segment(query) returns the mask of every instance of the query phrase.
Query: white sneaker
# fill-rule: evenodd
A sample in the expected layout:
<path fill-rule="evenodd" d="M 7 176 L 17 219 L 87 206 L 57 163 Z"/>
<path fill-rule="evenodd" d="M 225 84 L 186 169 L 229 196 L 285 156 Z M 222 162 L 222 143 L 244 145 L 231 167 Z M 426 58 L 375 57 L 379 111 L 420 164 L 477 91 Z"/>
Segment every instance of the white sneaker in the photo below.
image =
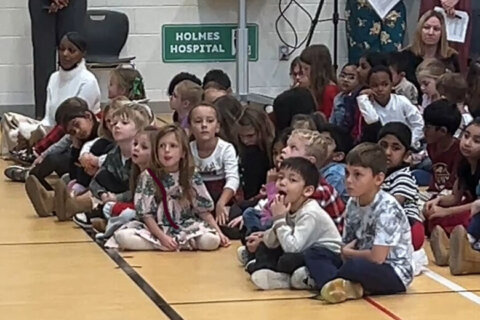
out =
<path fill-rule="evenodd" d="M 237 258 L 240 263 L 244 266 L 247 264 L 248 260 L 248 254 L 247 250 L 245 246 L 240 246 L 237 250 Z"/>
<path fill-rule="evenodd" d="M 311 290 L 315 289 L 316 284 L 313 278 L 311 278 L 308 270 L 305 266 L 297 269 L 294 272 L 291 276 L 290 283 L 293 288 L 301 290 Z"/>
<path fill-rule="evenodd" d="M 88 228 L 92 228 L 92 224 L 91 224 L 90 220 L 85 213 L 78 213 L 74 215 L 73 220 L 77 225 L 83 228 L 90 229 Z"/>
<path fill-rule="evenodd" d="M 414 274 L 414 276 L 417 276 L 421 274 L 426 266 L 428 266 L 428 258 L 424 249 L 423 248 L 413 252 L 412 257 L 412 263 Z"/>
<path fill-rule="evenodd" d="M 262 269 L 254 272 L 251 276 L 251 281 L 259 288 L 263 290 L 288 289 L 290 288 L 290 276 L 285 273 L 275 272 L 271 270 L 266 269 Z"/>

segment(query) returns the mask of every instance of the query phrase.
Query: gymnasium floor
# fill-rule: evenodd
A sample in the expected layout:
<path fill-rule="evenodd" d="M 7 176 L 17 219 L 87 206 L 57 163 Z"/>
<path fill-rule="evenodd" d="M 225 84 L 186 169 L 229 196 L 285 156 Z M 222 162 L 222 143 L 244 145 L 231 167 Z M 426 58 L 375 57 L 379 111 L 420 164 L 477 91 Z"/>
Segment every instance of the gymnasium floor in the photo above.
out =
<path fill-rule="evenodd" d="M 210 253 L 194 252 L 171 253 L 149 252 L 106 252 L 93 241 L 90 236 L 72 222 L 57 223 L 54 218 L 37 218 L 25 194 L 23 184 L 9 182 L 2 178 L 0 182 L 0 192 L 2 199 L 0 209 L 0 293 L 0 319 L 70 319 L 106 320 L 141 319 L 250 319 L 336 319 L 450 319 L 453 315 L 460 319 L 480 319 L 480 276 L 451 277 L 447 268 L 441 268 L 431 265 L 427 273 L 415 279 L 407 294 L 394 296 L 369 298 L 337 305 L 325 305 L 320 301 L 310 299 L 314 294 L 304 291 L 257 291 L 249 281 L 236 259 L 237 242 L 229 248 Z M 0 160 L 0 173 L 8 163 Z"/>

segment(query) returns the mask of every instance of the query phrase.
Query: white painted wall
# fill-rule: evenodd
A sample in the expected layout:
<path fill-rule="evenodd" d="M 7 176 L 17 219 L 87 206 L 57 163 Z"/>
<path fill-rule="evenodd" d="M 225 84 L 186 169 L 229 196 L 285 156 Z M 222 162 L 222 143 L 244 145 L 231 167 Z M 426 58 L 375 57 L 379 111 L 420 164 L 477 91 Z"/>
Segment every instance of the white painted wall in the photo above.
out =
<path fill-rule="evenodd" d="M 152 101 L 167 101 L 166 90 L 170 79 L 179 71 L 188 71 L 196 74 L 201 78 L 210 68 L 222 68 L 229 74 L 233 82 L 235 81 L 235 63 L 200 63 L 166 64 L 162 62 L 161 49 L 161 25 L 166 24 L 207 23 L 237 23 L 237 0 L 89 0 L 89 8 L 101 8 L 115 10 L 126 13 L 130 20 L 130 35 L 122 55 L 136 55 L 135 64 L 145 78 L 147 94 Z M 30 22 L 26 0 L 0 0 L 0 105 L 33 105 L 33 82 Z M 259 24 L 259 60 L 250 64 L 250 91 L 274 96 L 284 90 L 289 84 L 288 70 L 290 62 L 278 61 L 278 48 L 281 43 L 275 32 L 275 20 L 278 15 L 278 0 L 247 0 L 248 8 L 248 22 Z M 300 9 L 293 6 L 286 13 L 295 25 L 301 37 L 305 36 L 309 27 L 309 21 Z M 323 22 L 318 25 L 313 43 L 324 43 L 333 49 L 333 28 L 331 22 Z M 341 22 L 339 30 L 339 65 L 346 61 L 345 23 Z M 298 0 L 313 16 L 320 0 Z M 333 1 L 326 0 L 321 18 L 331 18 Z M 292 31 L 288 29 L 283 21 L 279 26 L 287 39 L 293 39 Z M 108 79 L 108 72 L 95 72 L 104 88 Z M 340 15 L 343 16 L 345 0 L 339 0 Z"/>

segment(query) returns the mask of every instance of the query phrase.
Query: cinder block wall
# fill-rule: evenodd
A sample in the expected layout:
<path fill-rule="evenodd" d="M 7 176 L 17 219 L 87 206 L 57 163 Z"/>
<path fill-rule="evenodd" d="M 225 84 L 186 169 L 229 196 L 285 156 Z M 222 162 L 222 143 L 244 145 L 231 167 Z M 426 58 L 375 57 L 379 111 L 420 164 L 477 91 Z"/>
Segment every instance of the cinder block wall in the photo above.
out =
<path fill-rule="evenodd" d="M 154 102 L 167 101 L 166 90 L 171 77 L 181 71 L 188 71 L 196 74 L 201 78 L 210 68 L 222 68 L 227 72 L 235 84 L 235 62 L 211 63 L 162 63 L 162 49 L 161 28 L 163 24 L 212 23 L 237 23 L 238 0 L 89 0 L 89 8 L 98 8 L 116 10 L 126 13 L 130 20 L 130 36 L 121 55 L 136 55 L 135 64 L 145 78 L 148 97 Z M 32 54 L 30 28 L 30 20 L 26 0 L 1 0 L 0 5 L 0 68 L 0 111 L 13 110 L 23 111 L 29 113 L 33 108 L 33 89 Z M 259 61 L 250 63 L 250 91 L 275 96 L 289 86 L 288 70 L 289 61 L 278 61 L 278 48 L 281 43 L 275 32 L 275 20 L 279 14 L 277 0 L 247 0 L 248 10 L 248 22 L 259 24 Z M 301 39 L 305 36 L 309 27 L 308 18 L 301 10 L 292 6 L 286 14 L 294 24 Z M 333 49 L 333 28 L 331 22 L 323 22 L 318 25 L 313 42 L 326 44 Z M 346 61 L 345 25 L 341 22 L 339 30 L 339 65 Z M 95 71 L 102 88 L 103 100 L 106 101 L 105 90 L 108 80 L 108 71 Z M 299 2 L 314 16 L 319 0 L 300 0 Z M 287 40 L 293 40 L 293 33 L 282 20 L 278 27 Z M 326 1 L 320 18 L 331 18 L 333 1 Z M 339 0 L 340 15 L 343 16 L 345 0 Z"/>

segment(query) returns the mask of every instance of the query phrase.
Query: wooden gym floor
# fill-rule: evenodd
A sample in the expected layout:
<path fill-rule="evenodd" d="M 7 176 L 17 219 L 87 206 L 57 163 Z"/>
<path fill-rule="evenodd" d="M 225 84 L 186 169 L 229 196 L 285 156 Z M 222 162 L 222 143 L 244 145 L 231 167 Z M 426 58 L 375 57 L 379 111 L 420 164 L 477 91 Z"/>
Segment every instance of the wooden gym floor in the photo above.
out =
<path fill-rule="evenodd" d="M 167 253 L 153 252 L 106 252 L 93 241 L 90 236 L 72 222 L 59 223 L 53 218 L 38 219 L 24 191 L 24 184 L 9 182 L 3 177 L 0 181 L 0 319 L 86 319 L 90 320 L 127 319 L 253 319 L 373 319 L 450 319 L 453 315 L 460 319 L 479 319 L 480 305 L 480 276 L 452 277 L 447 268 L 440 268 L 430 264 L 427 273 L 415 279 L 407 294 L 392 296 L 382 296 L 349 302 L 339 305 L 326 305 L 319 301 L 311 299 L 312 293 L 305 291 L 257 291 L 236 259 L 236 249 L 240 243 L 233 243 L 230 248 L 208 253 L 200 252 Z M 8 163 L 1 161 L 0 168 L 1 173 Z"/>

